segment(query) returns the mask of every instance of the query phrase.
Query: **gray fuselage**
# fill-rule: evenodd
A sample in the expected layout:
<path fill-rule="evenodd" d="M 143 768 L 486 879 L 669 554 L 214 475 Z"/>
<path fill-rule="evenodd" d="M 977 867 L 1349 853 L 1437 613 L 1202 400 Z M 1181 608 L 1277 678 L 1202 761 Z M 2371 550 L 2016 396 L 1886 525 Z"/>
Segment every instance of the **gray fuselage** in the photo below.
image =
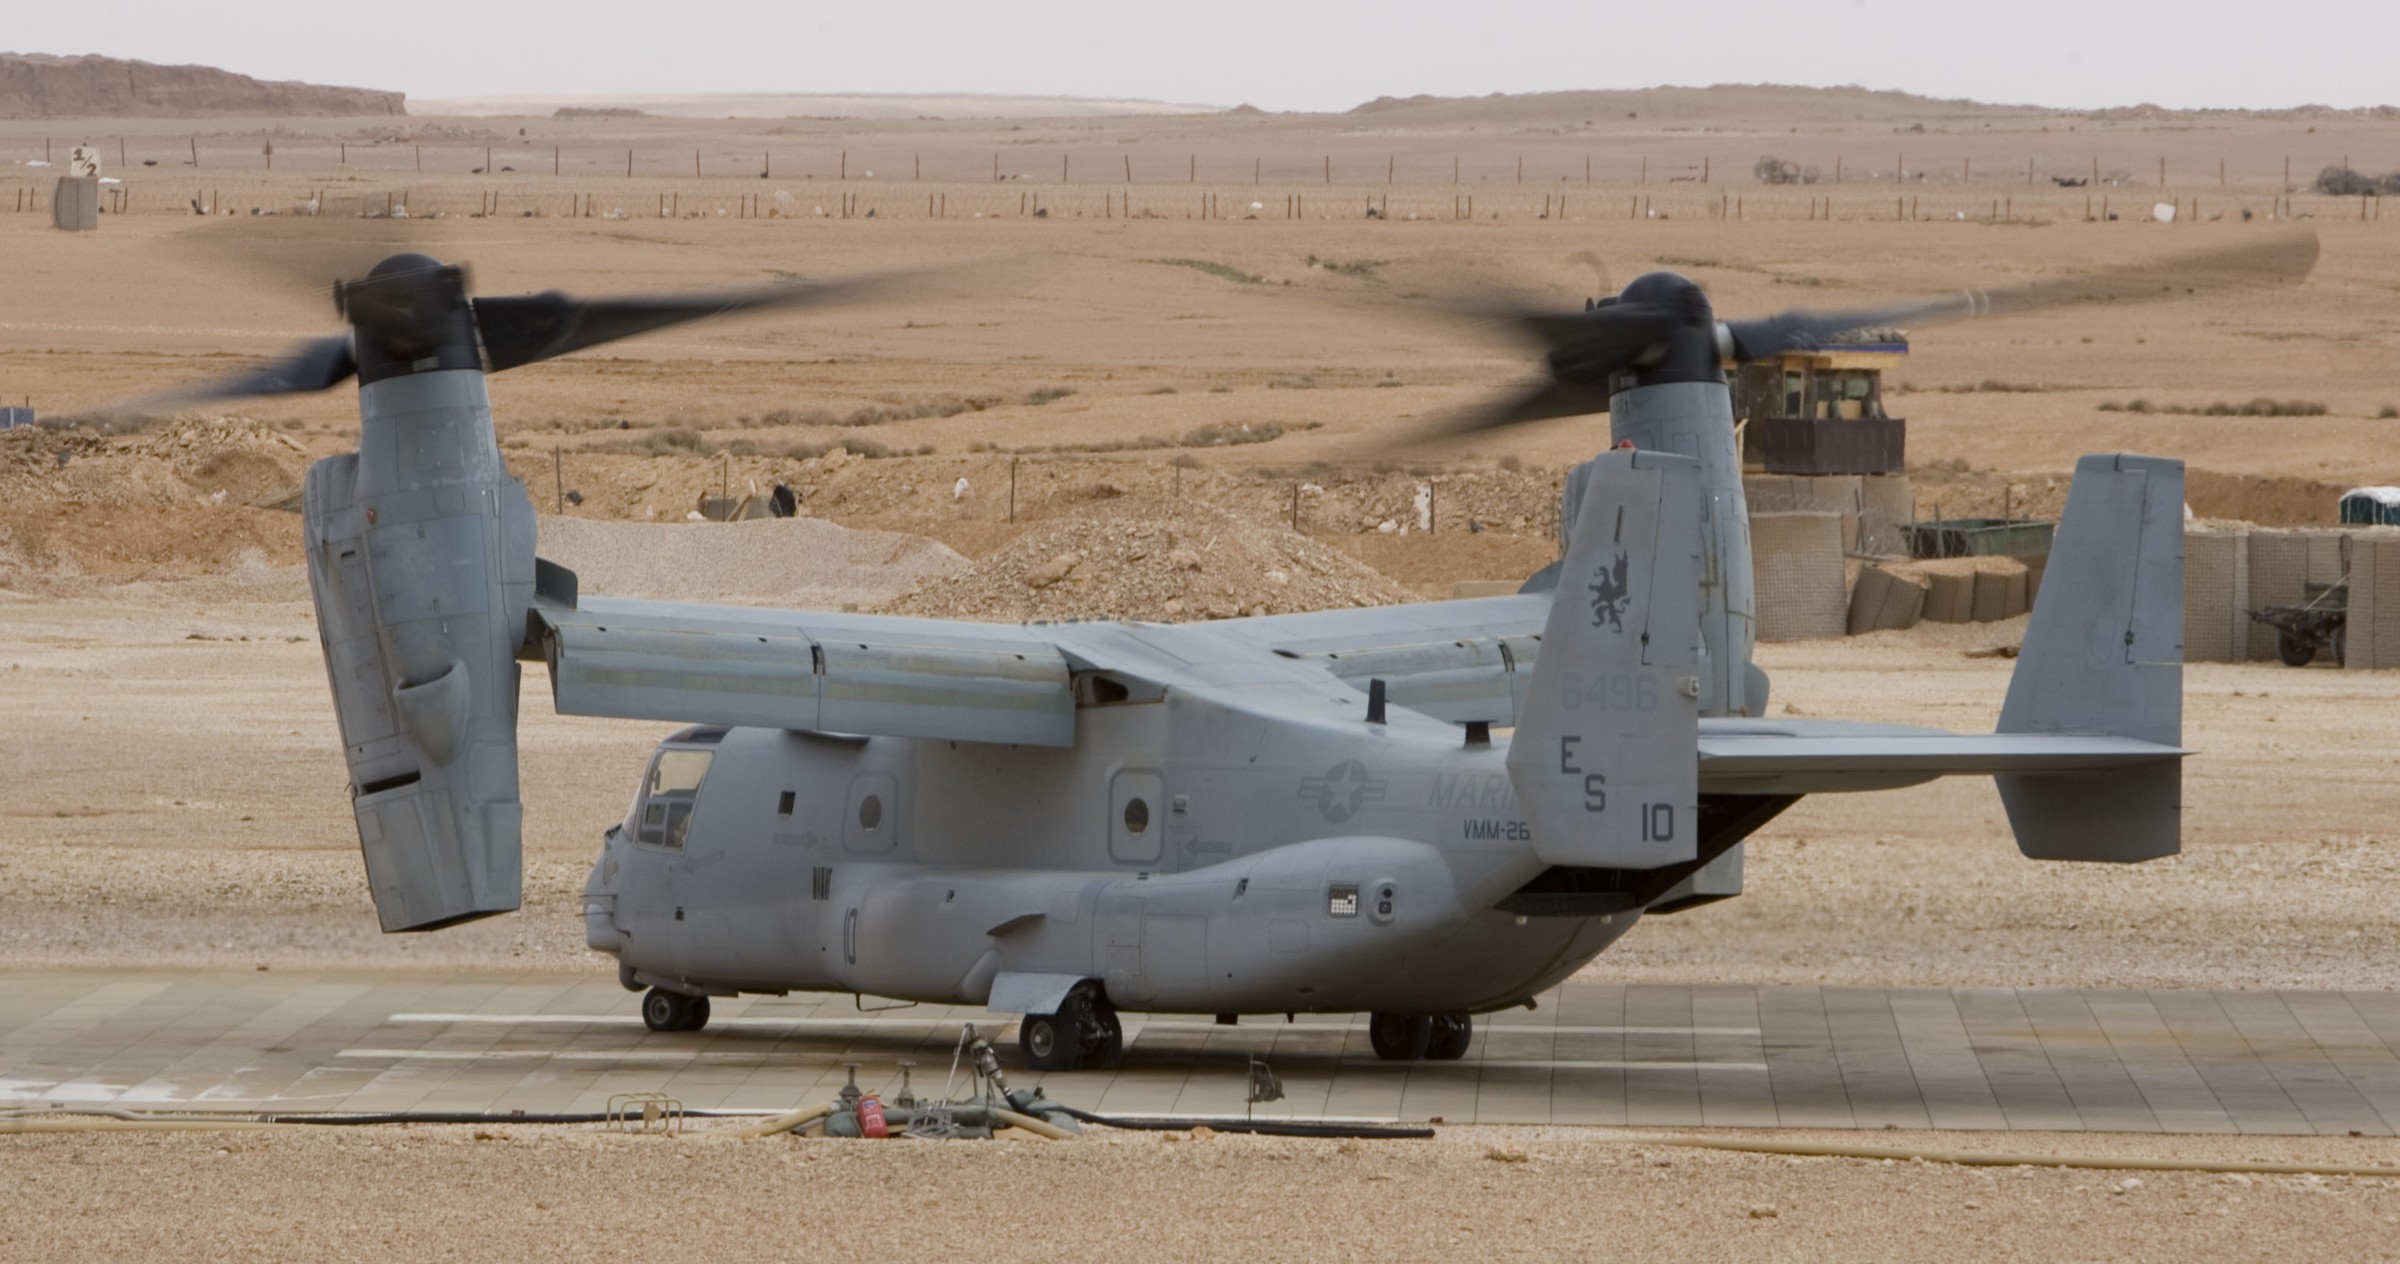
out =
<path fill-rule="evenodd" d="M 1520 1003 L 1582 965 L 1628 929 L 1638 913 L 1523 917 L 1494 907 L 1543 871 L 1498 746 L 1467 743 L 1462 728 L 1393 705 L 1387 723 L 1368 723 L 1366 695 L 1321 670 L 1191 626 L 1100 624 L 1053 628 L 1060 642 L 1105 637 L 1112 662 L 1145 650 L 1158 669 L 1147 682 L 1113 670 L 1078 693 L 1123 698 L 1078 706 L 1076 744 L 1060 748 L 889 738 L 850 738 L 747 728 L 686 730 L 660 749 L 713 752 L 689 806 L 645 787 L 625 825 L 612 829 L 587 889 L 588 937 L 644 982 L 698 992 L 831 990 L 937 1002 L 986 1002 L 999 974 L 1100 979 L 1117 1005 L 1175 1012 L 1484 1011 Z M 665 827 L 688 811 L 678 837 Z"/>

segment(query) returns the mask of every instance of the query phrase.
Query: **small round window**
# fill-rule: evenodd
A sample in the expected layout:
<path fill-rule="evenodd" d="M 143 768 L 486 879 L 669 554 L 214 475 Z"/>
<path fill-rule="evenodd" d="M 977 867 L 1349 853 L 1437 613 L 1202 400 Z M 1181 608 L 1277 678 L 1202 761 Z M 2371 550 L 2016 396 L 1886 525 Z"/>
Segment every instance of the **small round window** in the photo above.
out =
<path fill-rule="evenodd" d="M 865 830 L 872 831 L 878 828 L 883 814 L 883 807 L 879 795 L 870 794 L 861 800 L 858 811 L 859 825 Z"/>
<path fill-rule="evenodd" d="M 1150 817 L 1150 812 L 1145 799 L 1136 797 L 1128 800 L 1124 809 L 1123 819 L 1126 830 L 1130 833 L 1138 835 L 1146 831 Z"/>

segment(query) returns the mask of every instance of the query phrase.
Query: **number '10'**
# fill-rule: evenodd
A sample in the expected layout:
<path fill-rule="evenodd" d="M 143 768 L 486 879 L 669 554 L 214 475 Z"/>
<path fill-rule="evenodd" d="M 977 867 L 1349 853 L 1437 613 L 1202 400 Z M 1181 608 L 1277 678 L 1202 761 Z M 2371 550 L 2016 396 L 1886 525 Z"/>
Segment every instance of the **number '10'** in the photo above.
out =
<path fill-rule="evenodd" d="M 1666 803 L 1643 804 L 1640 817 L 1643 842 L 1669 842 L 1674 840 L 1674 805 Z"/>

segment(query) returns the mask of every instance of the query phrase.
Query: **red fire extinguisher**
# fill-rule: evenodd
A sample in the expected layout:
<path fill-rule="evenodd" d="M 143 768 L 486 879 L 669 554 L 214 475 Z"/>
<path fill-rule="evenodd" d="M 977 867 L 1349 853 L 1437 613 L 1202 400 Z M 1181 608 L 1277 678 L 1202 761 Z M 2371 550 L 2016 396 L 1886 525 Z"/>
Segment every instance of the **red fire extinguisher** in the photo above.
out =
<path fill-rule="evenodd" d="M 879 1099 L 872 1095 L 861 1096 L 856 1107 L 862 1137 L 881 1140 L 889 1135 L 883 1106 Z"/>

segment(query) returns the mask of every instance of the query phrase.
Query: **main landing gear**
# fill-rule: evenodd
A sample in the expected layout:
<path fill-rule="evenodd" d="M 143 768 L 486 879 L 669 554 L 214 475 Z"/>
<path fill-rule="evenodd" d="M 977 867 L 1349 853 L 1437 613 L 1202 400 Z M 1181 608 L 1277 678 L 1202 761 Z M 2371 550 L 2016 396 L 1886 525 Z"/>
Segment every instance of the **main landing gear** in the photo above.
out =
<path fill-rule="evenodd" d="M 1371 1047 L 1379 1059 L 1390 1061 L 1459 1060 L 1468 1052 L 1473 1036 L 1472 1018 L 1469 1014 L 1405 1015 L 1380 1012 L 1370 1015 L 1369 1034 Z"/>
<path fill-rule="evenodd" d="M 1038 1070 L 1102 1069 L 1116 1067 L 1122 1060 L 1123 1034 L 1116 1010 L 1093 984 L 1085 983 L 1070 991 L 1055 1014 L 1027 1014 L 1020 1019 L 1018 1041 L 1020 1054 L 1028 1067 Z"/>
<path fill-rule="evenodd" d="M 710 1002 L 706 996 L 691 996 L 653 987 L 644 996 L 641 1007 L 643 1019 L 650 1030 L 657 1032 L 686 1032 L 702 1030 L 710 1017 Z"/>

